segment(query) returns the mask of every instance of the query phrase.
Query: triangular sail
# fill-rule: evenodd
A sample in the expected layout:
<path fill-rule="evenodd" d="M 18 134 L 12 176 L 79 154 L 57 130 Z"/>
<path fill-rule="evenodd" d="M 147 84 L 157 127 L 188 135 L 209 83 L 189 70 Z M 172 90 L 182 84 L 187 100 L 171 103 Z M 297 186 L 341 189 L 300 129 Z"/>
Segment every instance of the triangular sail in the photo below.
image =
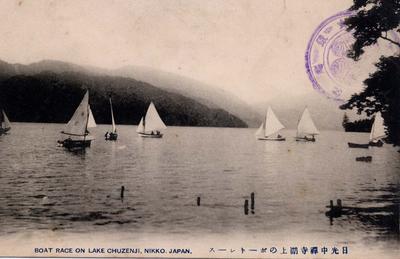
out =
<path fill-rule="evenodd" d="M 315 135 L 319 134 L 319 132 L 315 125 L 307 108 L 305 108 L 302 115 L 297 127 L 297 137 L 303 137 L 309 135 Z"/>
<path fill-rule="evenodd" d="M 258 129 L 255 134 L 257 136 L 264 136 L 264 122 L 263 122 Z"/>
<path fill-rule="evenodd" d="M 89 99 L 89 92 L 87 91 L 84 96 L 80 104 L 73 115 L 69 122 L 67 123 L 63 132 L 62 133 L 70 135 L 81 136 L 87 135 L 86 134 L 87 127 L 88 123 L 89 109 L 88 103 Z"/>
<path fill-rule="evenodd" d="M 370 140 L 377 140 L 386 137 L 384 122 L 380 112 L 377 112 L 375 116 L 374 123 L 373 123 L 370 135 Z"/>
<path fill-rule="evenodd" d="M 272 135 L 276 133 L 285 128 L 281 122 L 278 119 L 270 106 L 268 108 L 265 121 L 265 129 L 264 136 L 267 137 Z"/>
<path fill-rule="evenodd" d="M 97 125 L 93 115 L 92 111 L 90 107 L 90 104 L 89 107 L 89 116 L 88 121 L 87 128 L 93 128 L 97 127 Z"/>
<path fill-rule="evenodd" d="M 138 125 L 136 132 L 140 133 L 144 133 L 144 130 L 143 117 L 142 117 Z"/>
<path fill-rule="evenodd" d="M 3 128 L 4 122 L 4 114 L 3 110 L 0 114 L 0 128 Z"/>
<path fill-rule="evenodd" d="M 5 112 L 3 111 L 5 110 L 2 110 L 2 114 L 1 127 L 5 129 L 11 128 L 11 124 Z"/>
<path fill-rule="evenodd" d="M 110 105 L 111 114 L 112 128 L 112 132 L 115 133 L 116 131 L 116 127 L 114 118 L 113 109 L 111 98 L 109 99 Z"/>
<path fill-rule="evenodd" d="M 144 130 L 146 133 L 148 132 L 160 130 L 168 128 L 166 126 L 160 117 L 152 101 L 148 108 L 146 115 L 144 119 L 145 121 Z"/>

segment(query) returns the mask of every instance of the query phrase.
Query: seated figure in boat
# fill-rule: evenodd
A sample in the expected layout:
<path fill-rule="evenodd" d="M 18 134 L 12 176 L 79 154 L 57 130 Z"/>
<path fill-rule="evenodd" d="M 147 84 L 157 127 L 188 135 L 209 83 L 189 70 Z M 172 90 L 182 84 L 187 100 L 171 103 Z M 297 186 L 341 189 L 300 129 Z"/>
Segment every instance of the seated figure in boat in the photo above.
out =
<path fill-rule="evenodd" d="M 117 140 L 118 135 L 116 129 L 114 132 L 110 132 L 109 137 L 110 140 Z"/>
<path fill-rule="evenodd" d="M 161 133 L 161 132 L 157 130 L 155 131 L 151 131 L 151 133 L 149 134 L 154 135 L 160 135 Z"/>
<path fill-rule="evenodd" d="M 384 143 L 381 139 L 377 139 L 379 140 L 371 140 L 369 143 L 370 146 L 382 147 Z"/>
<path fill-rule="evenodd" d="M 64 147 L 68 146 L 72 141 L 71 137 L 66 138 L 68 139 L 62 140 L 58 140 L 57 142 L 59 146 Z"/>
<path fill-rule="evenodd" d="M 307 136 L 303 137 L 306 139 L 304 140 L 311 141 L 315 141 L 315 139 L 314 135 L 310 135 L 312 136 Z"/>
<path fill-rule="evenodd" d="M 115 132 L 106 132 L 105 136 L 105 140 L 117 140 L 118 135 L 115 129 Z"/>

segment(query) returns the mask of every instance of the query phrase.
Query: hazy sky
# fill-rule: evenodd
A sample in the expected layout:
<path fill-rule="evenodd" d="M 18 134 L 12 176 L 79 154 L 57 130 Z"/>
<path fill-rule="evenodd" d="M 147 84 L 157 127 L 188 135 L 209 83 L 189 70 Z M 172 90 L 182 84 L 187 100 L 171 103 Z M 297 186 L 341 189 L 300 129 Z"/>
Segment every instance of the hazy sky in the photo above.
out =
<path fill-rule="evenodd" d="M 28 63 L 46 59 L 53 59 L 108 68 L 116 68 L 127 65 L 148 66 L 190 77 L 228 90 L 248 102 L 261 102 L 276 94 L 288 92 L 293 95 L 310 93 L 313 89 L 304 70 L 304 55 L 307 43 L 313 31 L 325 19 L 351 6 L 352 0 L 282 0 L 248 1 L 170 1 L 166 0 L 154 1 L 150 0 L 136 1 L 62 1 L 27 1 L 0 1 L 0 14 L 2 18 L 0 25 L 0 58 L 8 62 Z"/>

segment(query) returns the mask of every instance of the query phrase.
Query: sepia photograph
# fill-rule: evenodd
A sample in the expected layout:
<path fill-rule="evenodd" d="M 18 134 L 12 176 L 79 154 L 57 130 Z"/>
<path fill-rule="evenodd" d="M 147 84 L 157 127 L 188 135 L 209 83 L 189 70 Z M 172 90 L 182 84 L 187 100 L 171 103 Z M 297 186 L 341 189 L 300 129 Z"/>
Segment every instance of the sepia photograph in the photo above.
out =
<path fill-rule="evenodd" d="M 400 258 L 400 0 L 187 0 L 0 0 L 0 189 L 0 257 L 27 258 L 89 258 L 94 257 L 169 258 Z"/>

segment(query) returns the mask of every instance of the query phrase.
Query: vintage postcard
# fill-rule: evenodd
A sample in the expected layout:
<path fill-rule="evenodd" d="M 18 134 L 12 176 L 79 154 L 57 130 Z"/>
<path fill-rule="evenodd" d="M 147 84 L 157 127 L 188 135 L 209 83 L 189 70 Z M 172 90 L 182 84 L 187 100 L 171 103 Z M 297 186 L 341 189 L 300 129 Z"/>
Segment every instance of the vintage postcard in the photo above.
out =
<path fill-rule="evenodd" d="M 0 0 L 0 49 L 0 257 L 69 257 L 266 258 L 399 258 L 400 250 L 400 2 L 396 0 L 122 0 Z"/>

